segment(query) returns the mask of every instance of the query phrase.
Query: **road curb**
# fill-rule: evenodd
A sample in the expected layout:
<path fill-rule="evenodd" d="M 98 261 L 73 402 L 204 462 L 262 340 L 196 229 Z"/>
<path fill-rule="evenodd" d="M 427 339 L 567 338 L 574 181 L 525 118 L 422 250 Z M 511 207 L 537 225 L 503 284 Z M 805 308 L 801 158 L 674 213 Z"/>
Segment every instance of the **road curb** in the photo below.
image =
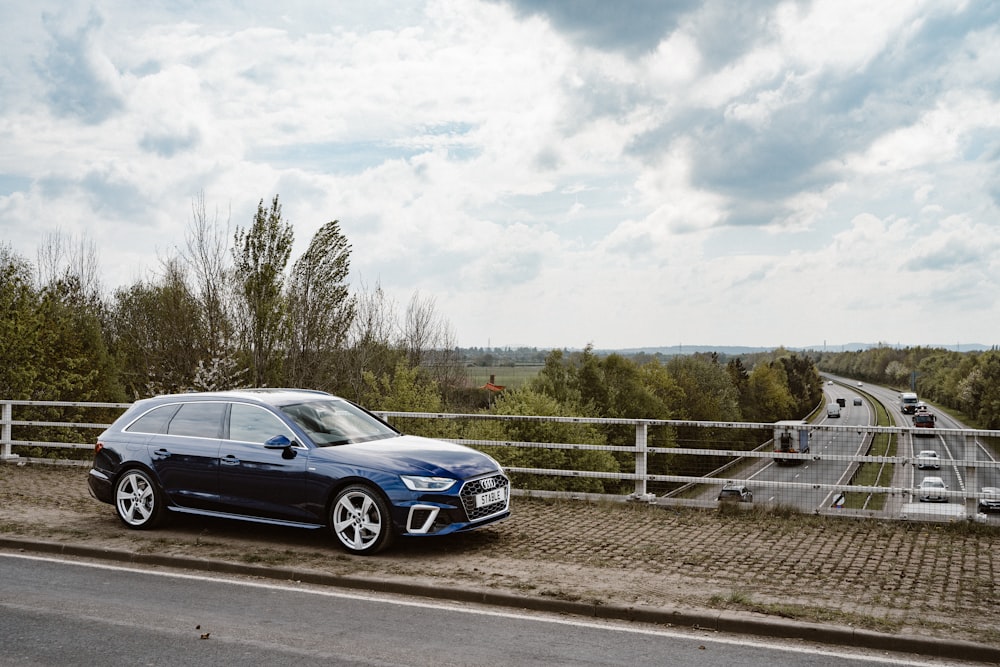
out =
<path fill-rule="evenodd" d="M 844 626 L 828 625 L 773 618 L 751 613 L 683 608 L 610 605 L 520 595 L 480 589 L 447 587 L 319 573 L 291 568 L 250 565 L 209 559 L 137 553 L 126 551 L 0 536 L 0 549 L 51 554 L 117 562 L 239 575 L 341 588 L 398 594 L 600 619 L 683 627 L 712 631 L 786 639 L 797 639 L 824 644 L 881 650 L 958 660 L 1000 663 L 1000 647 L 966 641 L 883 633 Z"/>

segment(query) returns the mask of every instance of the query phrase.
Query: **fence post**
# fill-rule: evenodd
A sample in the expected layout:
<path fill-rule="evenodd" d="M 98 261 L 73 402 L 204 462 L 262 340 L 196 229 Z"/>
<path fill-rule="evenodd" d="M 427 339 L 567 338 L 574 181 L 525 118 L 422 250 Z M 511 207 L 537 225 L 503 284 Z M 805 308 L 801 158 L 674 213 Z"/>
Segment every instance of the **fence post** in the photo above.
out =
<path fill-rule="evenodd" d="M 977 458 L 978 443 L 975 433 L 970 433 L 964 436 L 965 451 L 963 457 L 966 462 L 965 471 L 965 496 L 966 516 L 971 519 L 975 518 L 978 511 L 979 481 L 978 468 L 972 464 Z"/>
<path fill-rule="evenodd" d="M 3 445 L 0 449 L 0 460 L 16 459 L 20 456 L 11 453 L 11 449 L 12 431 L 11 427 L 12 417 L 12 403 L 9 401 L 2 401 L 3 405 L 2 414 L 2 433 L 0 433 L 0 445 Z"/>
<path fill-rule="evenodd" d="M 652 502 L 655 497 L 651 494 L 647 493 L 647 482 L 646 478 L 648 467 L 647 463 L 648 449 L 647 439 L 648 429 L 648 424 L 643 421 L 636 422 L 635 448 L 636 452 L 635 471 L 636 475 L 635 488 L 632 498 L 634 500 Z"/>

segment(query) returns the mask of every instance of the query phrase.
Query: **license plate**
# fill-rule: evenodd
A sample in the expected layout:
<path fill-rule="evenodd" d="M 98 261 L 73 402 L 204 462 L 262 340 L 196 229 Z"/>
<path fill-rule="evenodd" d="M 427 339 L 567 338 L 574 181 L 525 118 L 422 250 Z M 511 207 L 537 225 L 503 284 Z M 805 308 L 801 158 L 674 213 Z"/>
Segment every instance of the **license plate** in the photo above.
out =
<path fill-rule="evenodd" d="M 506 487 L 499 487 L 499 488 L 489 491 L 483 493 L 477 494 L 475 498 L 476 506 L 478 508 L 504 501 L 506 498 Z"/>

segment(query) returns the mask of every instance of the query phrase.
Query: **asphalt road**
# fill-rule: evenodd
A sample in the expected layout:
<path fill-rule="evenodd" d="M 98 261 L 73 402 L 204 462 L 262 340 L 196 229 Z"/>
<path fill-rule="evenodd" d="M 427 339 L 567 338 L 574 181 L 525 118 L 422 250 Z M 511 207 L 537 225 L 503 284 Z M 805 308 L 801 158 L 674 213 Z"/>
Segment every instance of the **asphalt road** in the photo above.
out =
<path fill-rule="evenodd" d="M 818 428 L 812 430 L 811 454 L 821 459 L 804 461 L 799 465 L 788 465 L 782 466 L 770 461 L 753 475 L 754 481 L 791 482 L 812 485 L 834 485 L 847 483 L 851 466 L 850 461 L 838 460 L 833 456 L 852 456 L 864 454 L 865 441 L 862 434 L 852 430 L 825 430 Z M 793 506 L 804 512 L 827 509 L 834 504 L 836 493 L 827 489 L 815 489 L 770 487 L 766 495 L 761 494 L 760 499 L 772 504 Z M 870 406 L 866 400 L 860 407 L 853 404 L 854 399 L 862 395 L 842 385 L 824 385 L 825 395 L 829 402 L 835 402 L 837 398 L 843 398 L 846 405 L 841 411 L 840 417 L 832 418 L 823 415 L 816 426 L 864 426 L 872 424 L 874 420 Z"/>
<path fill-rule="evenodd" d="M 702 667 L 741 665 L 752 667 L 810 666 L 941 665 L 942 661 L 878 656 L 794 643 L 754 640 L 615 622 L 604 622 L 384 595 L 348 593 L 324 588 L 217 575 L 202 575 L 0 553 L 0 641 L 5 665 L 210 665 L 221 666 L 396 665 L 445 667 L 451 665 L 698 665 Z"/>
<path fill-rule="evenodd" d="M 938 476 L 943 479 L 949 490 L 963 494 L 970 490 L 975 493 L 987 486 L 1000 486 L 1000 469 L 993 467 L 970 467 L 949 463 L 954 460 L 966 459 L 995 462 L 994 456 L 967 433 L 961 432 L 969 427 L 931 405 L 931 410 L 937 419 L 935 429 L 928 435 L 917 436 L 915 432 L 906 433 L 900 440 L 897 455 L 916 457 L 919 451 L 929 449 L 937 451 L 943 462 L 939 470 L 921 470 L 914 466 L 898 466 L 893 481 L 893 487 L 916 488 L 925 476 Z M 918 498 L 912 497 L 889 508 L 893 514 L 910 514 L 930 511 L 954 514 L 958 516 L 973 516 L 976 512 L 976 502 L 971 500 L 964 502 L 958 496 L 945 503 L 921 503 Z M 903 414 L 899 408 L 898 391 L 874 385 L 866 385 L 860 388 L 871 394 L 883 403 L 897 426 L 912 427 L 912 415 Z M 1000 523 L 1000 517 L 986 517 L 987 522 L 995 525 Z"/>

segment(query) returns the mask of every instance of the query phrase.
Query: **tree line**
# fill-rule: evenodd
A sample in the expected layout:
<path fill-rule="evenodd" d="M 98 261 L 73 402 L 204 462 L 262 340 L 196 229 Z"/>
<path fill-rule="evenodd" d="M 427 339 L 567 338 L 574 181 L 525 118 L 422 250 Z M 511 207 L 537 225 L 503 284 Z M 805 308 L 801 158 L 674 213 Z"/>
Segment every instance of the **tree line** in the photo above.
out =
<path fill-rule="evenodd" d="M 351 247 L 336 220 L 321 226 L 302 255 L 292 261 L 293 230 L 282 216 L 279 198 L 266 205 L 262 199 L 250 224 L 231 231 L 229 222 L 208 218 L 202 197 L 195 201 L 183 244 L 151 270 L 151 275 L 104 294 L 97 277 L 97 250 L 92 241 L 75 242 L 56 232 L 43 240 L 36 263 L 0 244 L 0 395 L 11 400 L 129 401 L 161 393 L 253 386 L 298 386 L 328 390 L 360 402 L 401 365 L 431 367 L 431 379 L 450 382 L 449 351 L 454 348 L 449 324 L 436 311 L 434 301 L 415 292 L 402 315 L 378 285 L 352 293 L 347 284 Z"/>
<path fill-rule="evenodd" d="M 100 284 L 98 251 L 92 242 L 51 234 L 43 240 L 35 263 L 0 244 L 0 397 L 22 401 L 128 402 L 160 393 L 266 386 L 304 387 L 329 391 L 375 410 L 581 416 L 659 419 L 768 422 L 807 415 L 821 400 L 821 382 L 811 359 L 782 350 L 728 360 L 716 355 L 690 355 L 666 359 L 552 350 L 545 353 L 542 371 L 528 385 L 496 395 L 470 384 L 450 324 L 438 313 L 433 299 L 415 293 L 402 309 L 377 286 L 349 289 L 351 246 L 336 219 L 320 227 L 300 257 L 292 259 L 293 228 L 283 217 L 279 197 L 260 202 L 249 225 L 232 229 L 230 222 L 207 214 L 203 195 L 195 200 L 183 241 L 144 277 L 107 293 Z M 627 427 L 521 422 L 471 422 L 462 437 L 603 445 L 632 444 L 635 432 Z M 532 462 L 531 468 L 573 464 L 601 470 L 616 469 L 623 462 L 603 451 L 566 452 L 538 449 L 497 454 L 509 465 Z M 459 425 L 413 420 L 403 428 L 427 435 L 454 436 Z M 653 442 L 667 447 L 703 436 L 666 429 L 652 434 Z M 52 428 L 32 433 L 31 440 L 61 436 Z M 679 459 L 659 466 L 661 471 L 678 470 Z M 33 418 L 43 420 L 48 412 L 39 408 Z"/>

